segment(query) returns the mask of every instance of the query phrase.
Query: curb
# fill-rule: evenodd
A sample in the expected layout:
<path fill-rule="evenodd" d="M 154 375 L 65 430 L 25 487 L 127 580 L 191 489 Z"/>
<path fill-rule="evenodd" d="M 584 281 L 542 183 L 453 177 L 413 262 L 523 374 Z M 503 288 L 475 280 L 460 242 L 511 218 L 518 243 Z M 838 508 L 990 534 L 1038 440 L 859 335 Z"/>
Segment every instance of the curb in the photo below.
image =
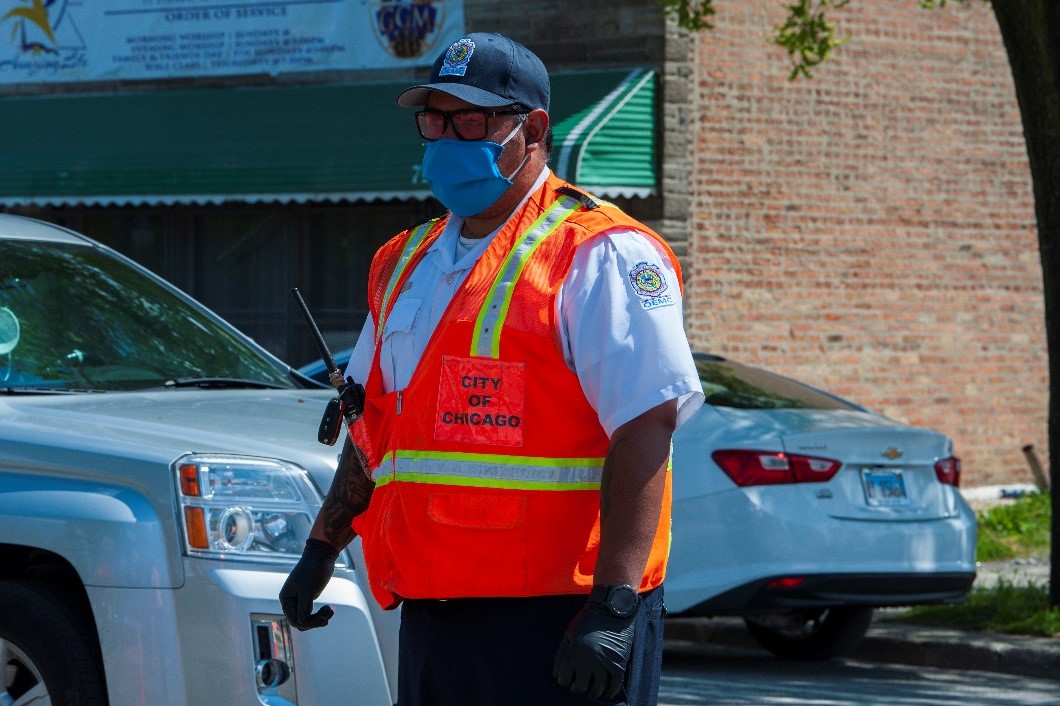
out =
<path fill-rule="evenodd" d="M 1017 636 L 910 625 L 876 619 L 864 639 L 845 657 L 854 660 L 939 668 L 982 671 L 1053 680 L 1060 679 L 1060 640 L 1050 638 Z M 738 618 L 675 618 L 667 618 L 664 630 L 664 639 L 762 650 Z"/>

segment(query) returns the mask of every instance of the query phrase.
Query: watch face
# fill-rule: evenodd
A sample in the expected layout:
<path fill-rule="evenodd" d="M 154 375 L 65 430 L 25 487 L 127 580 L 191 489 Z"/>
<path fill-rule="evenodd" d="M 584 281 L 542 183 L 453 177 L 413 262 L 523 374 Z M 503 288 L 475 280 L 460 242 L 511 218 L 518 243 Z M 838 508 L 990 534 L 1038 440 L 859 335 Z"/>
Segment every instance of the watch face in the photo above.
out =
<path fill-rule="evenodd" d="M 608 600 L 609 606 L 615 614 L 623 617 L 627 617 L 636 611 L 639 601 L 639 597 L 635 590 L 630 586 L 625 585 L 615 587 L 610 593 Z"/>

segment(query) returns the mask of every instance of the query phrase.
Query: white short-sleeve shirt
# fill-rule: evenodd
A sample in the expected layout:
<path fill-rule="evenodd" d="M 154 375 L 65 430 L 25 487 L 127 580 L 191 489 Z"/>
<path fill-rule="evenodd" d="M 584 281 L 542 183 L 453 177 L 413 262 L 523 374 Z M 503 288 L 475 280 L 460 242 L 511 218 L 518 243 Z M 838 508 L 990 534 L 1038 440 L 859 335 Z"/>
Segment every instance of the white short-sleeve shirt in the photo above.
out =
<path fill-rule="evenodd" d="M 678 279 L 668 257 L 651 237 L 636 230 L 619 229 L 598 235 L 578 248 L 569 272 L 560 289 L 556 304 L 564 357 L 609 437 L 618 427 L 663 402 L 678 399 L 678 427 L 703 403 L 703 393 L 683 327 L 683 307 Z M 406 388 L 425 347 L 453 296 L 496 232 L 484 238 L 456 261 L 457 245 L 463 219 L 451 215 L 444 230 L 416 267 L 388 316 L 381 341 L 380 364 L 386 391 Z M 367 379 L 374 351 L 374 322 L 369 314 L 352 354 L 345 374 L 361 382 Z M 547 169 L 531 193 L 537 189 L 548 175 Z"/>

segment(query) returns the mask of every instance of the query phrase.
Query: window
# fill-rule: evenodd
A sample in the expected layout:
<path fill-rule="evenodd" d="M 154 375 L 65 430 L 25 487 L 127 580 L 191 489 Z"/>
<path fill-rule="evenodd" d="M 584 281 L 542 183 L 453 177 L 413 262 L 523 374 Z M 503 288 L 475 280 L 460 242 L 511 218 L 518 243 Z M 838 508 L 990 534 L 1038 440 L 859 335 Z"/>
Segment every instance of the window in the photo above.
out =
<path fill-rule="evenodd" d="M 787 378 L 756 368 L 739 364 L 716 356 L 697 355 L 695 361 L 707 403 L 715 406 L 745 409 L 783 409 L 787 408 L 860 410 L 860 408 L 820 391 Z"/>

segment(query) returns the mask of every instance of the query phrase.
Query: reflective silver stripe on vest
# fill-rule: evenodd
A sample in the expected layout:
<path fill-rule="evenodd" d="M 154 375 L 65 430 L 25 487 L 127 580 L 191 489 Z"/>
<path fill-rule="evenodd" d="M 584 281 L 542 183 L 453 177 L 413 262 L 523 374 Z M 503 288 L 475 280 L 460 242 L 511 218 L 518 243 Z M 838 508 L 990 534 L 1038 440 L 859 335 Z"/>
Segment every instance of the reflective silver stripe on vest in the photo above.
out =
<path fill-rule="evenodd" d="M 446 454 L 426 455 L 421 452 L 411 457 L 406 453 L 399 452 L 396 461 L 384 463 L 372 473 L 373 480 L 378 484 L 394 481 L 420 482 L 505 488 L 524 488 L 546 490 L 597 489 L 602 479 L 603 459 L 550 459 L 549 465 L 529 463 L 499 463 L 495 460 L 483 461 L 471 461 L 464 458 L 445 458 Z M 572 465 L 551 465 L 551 462 L 572 462 Z M 516 461 L 519 457 L 507 457 Z"/>
<path fill-rule="evenodd" d="M 507 312 L 513 289 L 523 269 L 538 245 L 581 206 L 577 201 L 567 196 L 561 196 L 527 230 L 508 254 L 497 275 L 477 318 L 472 340 L 471 354 L 481 357 L 499 358 L 499 347 L 500 329 Z"/>

